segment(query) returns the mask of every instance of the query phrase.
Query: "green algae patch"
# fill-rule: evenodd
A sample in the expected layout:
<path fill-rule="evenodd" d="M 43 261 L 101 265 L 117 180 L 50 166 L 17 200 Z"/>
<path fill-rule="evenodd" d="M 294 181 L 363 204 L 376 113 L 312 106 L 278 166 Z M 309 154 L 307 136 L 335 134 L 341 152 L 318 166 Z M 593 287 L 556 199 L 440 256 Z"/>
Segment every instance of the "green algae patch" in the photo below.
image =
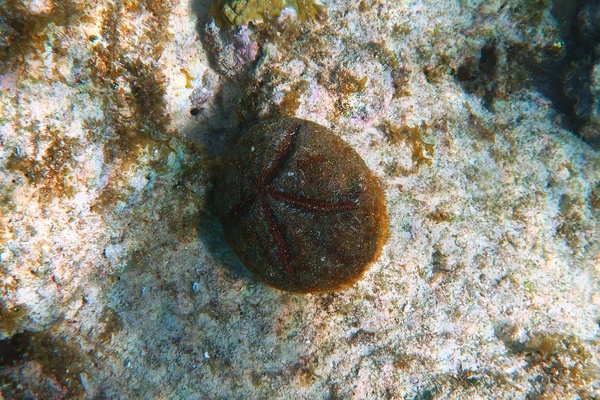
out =
<path fill-rule="evenodd" d="M 215 0 L 211 6 L 209 16 L 213 17 L 217 26 L 222 29 L 229 29 L 233 27 L 253 23 L 258 24 L 279 17 L 285 8 L 293 9 L 297 17 L 298 21 L 302 22 L 317 19 L 322 12 L 322 7 L 311 0 Z"/>

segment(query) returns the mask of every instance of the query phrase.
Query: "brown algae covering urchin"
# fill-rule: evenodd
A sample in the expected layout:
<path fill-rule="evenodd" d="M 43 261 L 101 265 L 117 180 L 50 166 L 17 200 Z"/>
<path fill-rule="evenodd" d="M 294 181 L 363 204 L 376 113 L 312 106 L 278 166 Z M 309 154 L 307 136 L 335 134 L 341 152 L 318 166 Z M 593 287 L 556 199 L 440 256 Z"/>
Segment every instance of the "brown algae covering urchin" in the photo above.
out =
<path fill-rule="evenodd" d="M 267 284 L 283 290 L 302 293 L 330 291 L 354 284 L 378 256 L 387 233 L 387 220 L 383 193 L 377 180 L 359 155 L 329 129 L 309 121 L 293 118 L 278 118 L 259 123 L 242 137 L 226 162 L 217 187 L 217 209 L 227 240 L 247 268 Z"/>

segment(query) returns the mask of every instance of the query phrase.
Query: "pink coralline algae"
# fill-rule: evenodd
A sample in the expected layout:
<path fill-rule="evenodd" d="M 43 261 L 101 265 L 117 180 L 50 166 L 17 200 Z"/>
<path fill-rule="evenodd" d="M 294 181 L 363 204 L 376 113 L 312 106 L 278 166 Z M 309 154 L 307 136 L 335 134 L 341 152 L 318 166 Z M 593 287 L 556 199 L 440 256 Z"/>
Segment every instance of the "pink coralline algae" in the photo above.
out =
<path fill-rule="evenodd" d="M 259 45 L 256 38 L 252 33 L 249 28 L 245 25 L 225 31 L 222 31 L 212 19 L 206 26 L 204 40 L 206 46 L 210 54 L 214 59 L 215 66 L 220 73 L 230 78 L 239 78 L 257 58 L 259 51 Z"/>

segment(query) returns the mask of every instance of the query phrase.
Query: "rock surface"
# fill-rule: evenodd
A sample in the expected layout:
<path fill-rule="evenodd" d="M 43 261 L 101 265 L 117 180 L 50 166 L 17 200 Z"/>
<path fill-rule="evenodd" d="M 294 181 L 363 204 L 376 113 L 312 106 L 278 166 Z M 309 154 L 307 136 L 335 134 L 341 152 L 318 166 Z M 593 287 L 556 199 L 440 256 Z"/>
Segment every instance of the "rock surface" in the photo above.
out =
<path fill-rule="evenodd" d="M 557 21 L 548 0 L 427 0 L 323 1 L 321 17 L 300 23 L 284 11 L 276 20 L 222 30 L 209 21 L 210 1 L 144 0 L 94 2 L 9 0 L 0 4 L 0 393 L 5 397 L 212 398 L 594 398 L 600 390 L 600 155 L 568 129 L 555 97 L 543 89 L 538 71 L 562 58 L 564 21 Z M 391 233 L 380 258 L 357 284 L 336 293 L 296 295 L 269 288 L 246 272 L 227 245 L 211 205 L 213 178 L 221 156 L 254 120 L 287 114 L 328 126 L 357 151 L 380 180 L 387 199 Z M 590 90 L 598 90 L 596 65 Z"/>

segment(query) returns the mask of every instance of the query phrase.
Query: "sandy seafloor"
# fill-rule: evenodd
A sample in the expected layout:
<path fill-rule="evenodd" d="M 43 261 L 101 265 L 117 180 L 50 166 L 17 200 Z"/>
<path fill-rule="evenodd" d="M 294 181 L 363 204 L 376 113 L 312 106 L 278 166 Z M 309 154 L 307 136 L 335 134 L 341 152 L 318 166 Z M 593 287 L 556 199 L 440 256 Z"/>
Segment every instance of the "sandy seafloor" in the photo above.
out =
<path fill-rule="evenodd" d="M 143 0 L 90 2 L 36 0 L 1 2 L 0 137 L 0 398 L 347 399 L 597 399 L 600 392 L 600 155 L 577 135 L 564 110 L 574 98 L 543 90 L 540 81 L 559 82 L 579 77 L 576 68 L 553 69 L 569 50 L 565 36 L 576 11 L 563 1 L 495 0 L 398 0 L 364 1 L 324 0 L 322 17 L 303 23 L 286 20 L 218 33 L 213 24 L 205 35 L 209 1 Z M 337 293 L 297 295 L 267 287 L 246 271 L 227 245 L 210 205 L 215 170 L 238 132 L 257 119 L 290 114 L 328 126 L 362 156 L 384 187 L 391 232 L 381 256 L 358 283 Z M 588 139 L 599 133 L 600 61 L 590 60 L 588 118 L 576 128 Z"/>

